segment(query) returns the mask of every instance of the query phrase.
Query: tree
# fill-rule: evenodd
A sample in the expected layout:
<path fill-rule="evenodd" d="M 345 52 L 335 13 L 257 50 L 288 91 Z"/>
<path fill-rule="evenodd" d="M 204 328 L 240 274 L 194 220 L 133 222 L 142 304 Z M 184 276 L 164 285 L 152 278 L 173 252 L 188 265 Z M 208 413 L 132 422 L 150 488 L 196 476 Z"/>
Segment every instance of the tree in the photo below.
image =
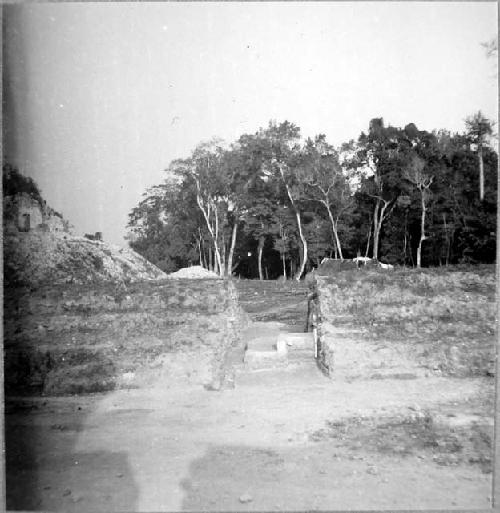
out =
<path fill-rule="evenodd" d="M 267 235 L 270 233 L 272 224 L 274 220 L 274 206 L 270 200 L 264 196 L 254 195 L 252 205 L 246 210 L 244 219 L 246 232 L 250 234 L 257 242 L 257 264 L 260 281 L 264 279 L 262 264 L 263 251 Z"/>
<path fill-rule="evenodd" d="M 353 199 L 350 193 L 349 185 L 343 173 L 337 154 L 332 146 L 327 143 L 324 135 L 318 135 L 314 140 L 308 139 L 303 150 L 300 166 L 301 170 L 299 178 L 306 186 L 306 194 L 309 199 L 322 205 L 327 213 L 331 228 L 334 247 L 335 257 L 343 259 L 342 247 L 338 231 L 338 225 L 341 217 L 353 203 Z"/>
<path fill-rule="evenodd" d="M 489 58 L 496 57 L 496 56 L 498 52 L 498 42 L 497 38 L 494 38 L 486 42 L 481 43 L 481 47 L 482 45 L 484 49 L 485 48 L 486 57 Z"/>
<path fill-rule="evenodd" d="M 357 141 L 358 151 L 351 165 L 365 169 L 365 174 L 361 184 L 360 193 L 373 199 L 374 203 L 372 219 L 373 225 L 373 244 L 372 257 L 378 260 L 379 252 L 380 238 L 383 224 L 395 208 L 399 194 L 399 187 L 401 166 L 397 159 L 398 153 L 398 130 L 390 126 L 386 128 L 382 118 L 375 118 L 370 121 L 368 135 L 362 133 Z"/>
<path fill-rule="evenodd" d="M 302 249 L 300 256 L 300 261 L 299 268 L 294 277 L 298 282 L 304 272 L 308 256 L 308 250 L 307 241 L 304 235 L 302 223 L 300 202 L 304 199 L 304 188 L 302 183 L 298 179 L 298 164 L 300 129 L 291 123 L 286 121 L 278 125 L 274 122 L 270 123 L 267 129 L 260 133 L 268 141 L 269 147 L 268 162 L 266 162 L 268 171 L 275 177 L 284 189 L 295 218 Z"/>
<path fill-rule="evenodd" d="M 220 165 L 222 150 L 219 145 L 220 141 L 216 140 L 209 141 L 211 142 L 199 144 L 193 152 L 191 158 L 186 161 L 187 166 L 183 172 L 187 172 L 187 180 L 191 179 L 194 183 L 196 194 L 196 202 L 203 216 L 208 231 L 212 240 L 216 264 L 216 272 L 222 275 L 224 271 L 221 254 L 220 239 L 220 233 L 222 213 L 222 204 L 224 197 L 224 181 L 220 173 L 221 169 Z"/>
<path fill-rule="evenodd" d="M 290 122 L 273 123 L 251 135 L 244 134 L 233 144 L 224 146 L 217 139 L 199 145 L 186 158 L 175 160 L 167 167 L 167 180 L 148 191 L 129 216 L 130 246 L 166 271 L 197 262 L 228 277 L 239 264 L 241 275 L 263 279 L 281 274 L 299 279 L 311 264 L 315 265 L 326 255 L 344 257 L 363 253 L 378 258 L 379 254 L 391 262 L 421 266 L 496 261 L 497 154 L 487 141 L 492 125 L 479 113 L 469 120 L 467 133 L 453 134 L 445 130 L 421 131 L 412 122 L 401 128 L 385 126 L 381 118 L 372 119 L 367 132 L 335 149 L 320 135 L 300 143 L 300 129 Z M 4 181 L 4 193 L 9 191 L 16 178 L 11 172 Z M 477 195 L 478 181 L 483 192 Z"/>
<path fill-rule="evenodd" d="M 425 231 L 425 223 L 427 208 L 427 201 L 430 193 L 429 190 L 434 180 L 434 175 L 430 176 L 424 172 L 425 166 L 425 161 L 414 154 L 409 166 L 405 169 L 404 178 L 409 181 L 419 190 L 421 199 L 421 220 L 420 237 L 417 252 L 417 268 L 421 267 L 422 244 L 427 238 Z"/>
<path fill-rule="evenodd" d="M 496 37 L 486 42 L 481 43 L 481 45 L 485 50 L 485 54 L 488 59 L 493 59 L 495 68 L 495 73 L 492 78 L 497 78 L 497 66 L 498 60 L 497 62 L 498 52 L 498 40 Z"/>
<path fill-rule="evenodd" d="M 243 166 L 246 170 L 247 178 L 245 199 L 243 209 L 244 230 L 257 241 L 257 266 L 260 280 L 264 279 L 262 263 L 263 255 L 266 239 L 271 231 L 271 226 L 275 221 L 275 214 L 277 200 L 275 196 L 274 185 L 270 179 L 269 173 L 266 172 L 265 160 L 268 148 L 267 143 L 258 136 L 245 134 L 239 138 L 238 143 Z"/>
<path fill-rule="evenodd" d="M 472 142 L 477 145 L 477 150 L 479 170 L 479 197 L 482 202 L 484 198 L 484 173 L 483 150 L 484 145 L 487 144 L 488 137 L 493 133 L 492 124 L 479 110 L 478 112 L 467 118 L 465 122 L 467 130 L 467 134 Z"/>
<path fill-rule="evenodd" d="M 127 237 L 130 247 L 166 272 L 172 272 L 187 265 L 198 258 L 198 252 L 197 227 L 200 221 L 197 215 L 196 206 L 192 200 L 184 196 L 181 185 L 170 179 L 166 179 L 162 184 L 152 187 L 145 192 L 141 201 L 129 214 L 128 233 Z"/>
<path fill-rule="evenodd" d="M 270 226 L 270 231 L 274 244 L 274 249 L 279 252 L 282 265 L 282 274 L 285 280 L 287 278 L 286 264 L 287 258 L 294 246 L 295 238 L 293 231 L 293 224 L 294 220 L 289 208 L 285 205 L 278 205 L 273 214 L 273 221 Z M 290 273 L 292 273 L 292 267 L 290 264 Z"/>
<path fill-rule="evenodd" d="M 477 162 L 477 154 L 471 147 L 470 138 L 463 134 L 453 134 L 445 144 L 444 170 L 436 175 L 435 186 L 436 193 L 434 211 L 441 221 L 441 226 L 445 229 L 445 218 L 448 231 L 448 238 L 444 241 L 449 247 L 449 255 L 446 260 L 450 263 L 465 262 L 493 262 L 495 258 L 495 242 L 497 202 L 497 153 L 487 145 L 483 149 L 484 179 L 484 197 L 481 201 L 477 192 L 478 183 Z"/>

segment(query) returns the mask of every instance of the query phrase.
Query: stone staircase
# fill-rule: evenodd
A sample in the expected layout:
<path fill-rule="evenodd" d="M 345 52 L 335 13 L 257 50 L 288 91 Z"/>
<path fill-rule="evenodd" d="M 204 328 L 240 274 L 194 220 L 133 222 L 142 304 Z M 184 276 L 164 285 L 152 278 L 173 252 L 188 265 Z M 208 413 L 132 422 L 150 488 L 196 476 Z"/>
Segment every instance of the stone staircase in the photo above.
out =
<path fill-rule="evenodd" d="M 251 372 L 280 369 L 284 369 L 314 362 L 315 355 L 314 350 L 314 340 L 313 333 L 295 333 L 285 331 L 286 326 L 280 323 L 255 322 L 242 334 L 247 344 L 247 349 L 245 353 L 243 369 Z"/>

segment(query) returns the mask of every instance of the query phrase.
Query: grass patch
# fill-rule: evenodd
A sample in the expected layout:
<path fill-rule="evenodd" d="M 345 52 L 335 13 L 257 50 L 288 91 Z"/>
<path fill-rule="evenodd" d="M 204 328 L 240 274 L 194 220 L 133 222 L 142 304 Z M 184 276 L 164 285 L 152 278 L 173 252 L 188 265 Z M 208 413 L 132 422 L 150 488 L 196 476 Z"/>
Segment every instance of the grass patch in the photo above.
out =
<path fill-rule="evenodd" d="M 317 442 L 338 442 L 354 451 L 362 449 L 382 454 L 404 457 L 418 456 L 424 459 L 430 459 L 439 465 L 451 465 L 470 464 L 479 465 L 484 473 L 492 473 L 493 444 L 492 446 L 493 430 L 491 426 L 474 423 L 468 426 L 452 427 L 435 424 L 430 413 L 426 412 L 420 414 L 406 417 L 372 418 L 360 418 L 356 417 L 333 422 L 327 422 L 326 427 L 311 433 L 310 440 Z"/>

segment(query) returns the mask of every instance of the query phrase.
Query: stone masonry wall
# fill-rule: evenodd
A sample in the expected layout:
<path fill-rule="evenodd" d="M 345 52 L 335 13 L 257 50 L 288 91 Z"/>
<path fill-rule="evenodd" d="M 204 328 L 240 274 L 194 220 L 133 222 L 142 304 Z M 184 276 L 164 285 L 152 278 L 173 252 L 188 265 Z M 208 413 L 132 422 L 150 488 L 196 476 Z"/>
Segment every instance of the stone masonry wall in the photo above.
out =
<path fill-rule="evenodd" d="M 5 290 L 4 332 L 5 388 L 8 395 L 40 394 L 53 395 L 108 391 L 116 388 L 148 386 L 160 381 L 164 386 L 197 385 L 215 389 L 231 385 L 232 380 L 229 354 L 240 351 L 239 333 L 246 319 L 237 302 L 236 290 L 231 283 L 221 280 L 169 280 L 160 282 L 145 282 L 126 285 L 103 284 L 99 286 L 62 285 L 33 290 L 18 288 Z"/>

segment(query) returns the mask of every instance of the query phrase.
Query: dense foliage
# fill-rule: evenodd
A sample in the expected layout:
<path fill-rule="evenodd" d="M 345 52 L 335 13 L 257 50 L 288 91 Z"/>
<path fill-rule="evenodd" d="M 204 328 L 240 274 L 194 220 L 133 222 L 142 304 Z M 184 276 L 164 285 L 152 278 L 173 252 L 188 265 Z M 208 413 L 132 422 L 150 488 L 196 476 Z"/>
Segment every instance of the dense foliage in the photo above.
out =
<path fill-rule="evenodd" d="M 4 162 L 2 172 L 3 170 L 3 196 L 14 196 L 18 194 L 24 193 L 28 194 L 42 205 L 42 198 L 40 190 L 38 186 L 34 180 L 21 174 L 18 169 L 7 162 Z"/>
<path fill-rule="evenodd" d="M 386 126 L 381 118 L 371 120 L 367 132 L 338 148 L 329 145 L 324 134 L 302 141 L 299 127 L 289 122 L 273 123 L 253 134 L 245 134 L 229 146 L 216 139 L 198 145 L 187 158 L 173 161 L 167 169 L 165 182 L 145 192 L 143 200 L 129 214 L 130 246 L 167 272 L 192 264 L 199 264 L 225 275 L 238 274 L 247 277 L 275 278 L 281 275 L 298 279 L 324 257 L 351 258 L 358 255 L 369 256 L 389 263 L 419 267 L 463 263 L 493 263 L 496 253 L 497 155 L 488 142 L 493 128 L 480 112 L 466 120 L 466 132 L 453 134 L 445 130 L 421 131 L 412 122 L 403 128 Z"/>

